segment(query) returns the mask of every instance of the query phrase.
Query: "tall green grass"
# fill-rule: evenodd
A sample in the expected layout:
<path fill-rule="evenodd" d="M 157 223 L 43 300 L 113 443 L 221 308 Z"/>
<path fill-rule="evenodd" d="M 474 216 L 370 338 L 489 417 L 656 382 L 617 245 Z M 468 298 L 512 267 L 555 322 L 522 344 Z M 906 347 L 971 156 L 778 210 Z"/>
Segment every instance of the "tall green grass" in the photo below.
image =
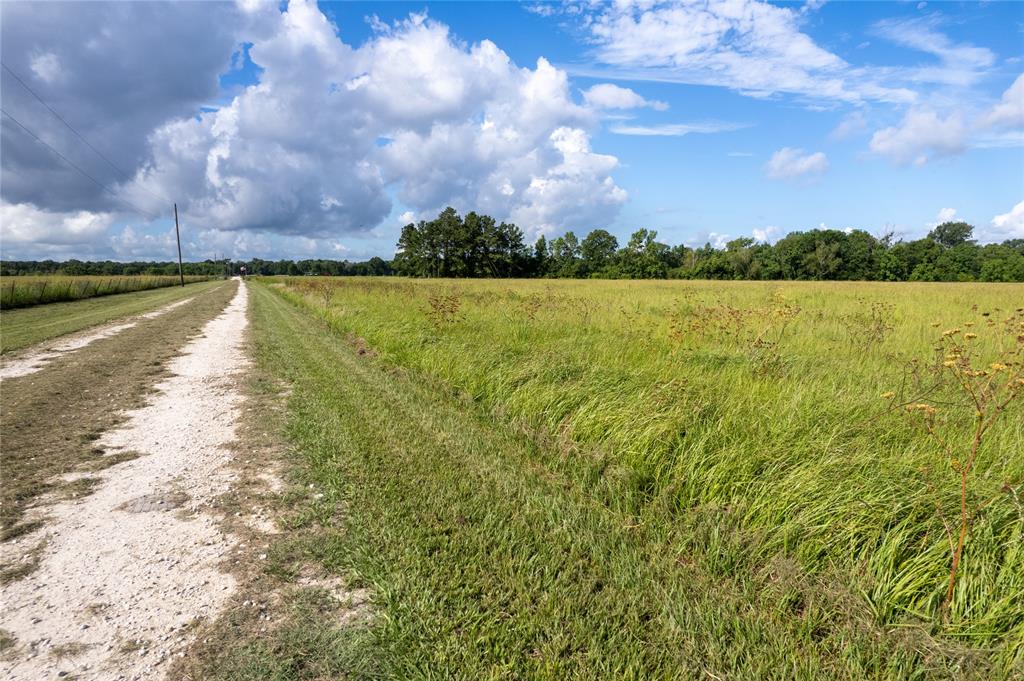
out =
<path fill-rule="evenodd" d="M 180 285 L 180 279 L 176 276 L 63 276 L 54 275 L 50 276 L 7 276 L 0 279 L 0 309 L 10 309 L 35 305 L 84 299 L 89 298 Z M 184 280 L 189 283 L 210 279 L 205 276 L 187 276 Z"/>
<path fill-rule="evenodd" d="M 359 336 L 388 363 L 407 367 L 465 393 L 503 417 L 563 444 L 560 471 L 584 482 L 607 506 L 634 514 L 639 522 L 673 523 L 672 518 L 704 517 L 708 531 L 689 548 L 704 554 L 729 537 L 743 537 L 744 551 L 753 559 L 792 558 L 807 574 L 839 579 L 862 596 L 880 623 L 927 622 L 937 632 L 989 649 L 1006 668 L 1024 663 L 1024 513 L 1019 500 L 1024 473 L 1024 410 L 1018 400 L 988 435 L 977 461 L 971 492 L 978 505 L 948 617 L 940 613 L 949 569 L 949 547 L 940 514 L 957 515 L 960 490 L 943 471 L 949 464 L 931 439 L 893 405 L 926 389 L 951 400 L 955 394 L 932 383 L 936 341 L 943 328 L 975 323 L 979 355 L 995 357 L 1006 339 L 1001 322 L 1024 302 L 1024 285 L 713 282 L 412 281 L 371 279 L 321 280 L 283 279 L 277 292 L 322 315 L 334 328 Z M 970 414 L 959 429 L 960 407 L 949 407 L 953 440 L 969 432 Z M 895 401 L 879 398 L 888 390 L 899 394 Z"/>

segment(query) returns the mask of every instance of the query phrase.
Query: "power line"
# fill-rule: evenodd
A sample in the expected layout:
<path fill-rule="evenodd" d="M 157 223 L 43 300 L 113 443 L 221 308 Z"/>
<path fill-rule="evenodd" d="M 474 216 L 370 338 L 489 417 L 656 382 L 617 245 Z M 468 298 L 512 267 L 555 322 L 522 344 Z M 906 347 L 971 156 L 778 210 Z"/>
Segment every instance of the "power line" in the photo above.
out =
<path fill-rule="evenodd" d="M 12 77 L 75 135 L 89 148 L 125 179 L 131 181 L 133 177 L 118 166 L 94 146 L 38 94 L 5 63 L 0 62 L 4 70 Z M 160 201 L 171 203 L 170 199 L 164 196 L 159 196 L 144 187 L 139 187 Z"/>
<path fill-rule="evenodd" d="M 37 135 L 24 125 L 16 118 L 5 110 L 0 107 L 0 113 L 6 116 L 26 133 L 39 143 L 47 148 L 72 168 L 123 203 L 130 207 L 139 214 L 151 220 L 158 219 L 160 216 L 141 209 L 125 199 L 74 163 L 52 146 Z"/>

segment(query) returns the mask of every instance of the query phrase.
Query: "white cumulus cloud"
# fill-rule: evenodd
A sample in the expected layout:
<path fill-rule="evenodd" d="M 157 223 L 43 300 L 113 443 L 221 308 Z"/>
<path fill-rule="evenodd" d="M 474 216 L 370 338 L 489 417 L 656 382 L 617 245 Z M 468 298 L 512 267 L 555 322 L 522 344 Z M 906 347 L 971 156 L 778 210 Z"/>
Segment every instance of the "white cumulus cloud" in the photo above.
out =
<path fill-rule="evenodd" d="M 418 14 L 394 25 L 377 24 L 377 35 L 363 46 L 353 48 L 336 37 L 334 27 L 313 3 L 292 2 L 272 33 L 249 48 L 252 60 L 264 69 L 259 81 L 214 114 L 170 122 L 152 135 L 153 162 L 135 177 L 138 187 L 150 185 L 192 198 L 186 206 L 193 220 L 223 229 L 245 228 L 316 237 L 366 231 L 377 225 L 392 209 L 387 187 L 394 186 L 401 201 L 418 215 L 428 215 L 450 204 L 461 210 L 478 210 L 516 221 L 530 233 L 607 222 L 627 197 L 610 176 L 618 159 L 591 151 L 588 130 L 597 122 L 590 110 L 573 102 L 566 74 L 541 58 L 533 69 L 518 67 L 492 41 L 466 46 L 453 39 L 447 27 Z"/>
<path fill-rule="evenodd" d="M 1024 238 L 1024 200 L 1014 205 L 1009 212 L 997 215 L 991 220 L 990 236 L 995 240 L 1016 239 Z"/>
<path fill-rule="evenodd" d="M 765 166 L 766 175 L 772 179 L 793 179 L 805 176 L 821 175 L 827 171 L 829 166 L 826 155 L 822 152 L 809 153 L 797 148 L 784 147 L 775 152 Z"/>
<path fill-rule="evenodd" d="M 752 231 L 752 235 L 755 240 L 759 242 L 768 242 L 771 236 L 781 231 L 779 227 L 775 226 L 767 226 L 763 228 L 754 228 Z"/>
<path fill-rule="evenodd" d="M 962 153 L 967 147 L 969 129 L 961 112 L 954 112 L 943 118 L 933 110 L 913 109 L 907 112 L 899 125 L 885 128 L 875 132 L 870 141 L 869 146 L 872 152 L 889 158 L 898 164 L 922 165 L 932 158 Z"/>
<path fill-rule="evenodd" d="M 87 243 L 101 235 L 113 224 L 114 216 L 110 213 L 83 211 L 54 212 L 43 209 L 31 203 L 10 203 L 6 201 L 0 201 L 0 240 L 6 246 L 23 244 L 46 245 L 71 245 Z"/>
<path fill-rule="evenodd" d="M 981 123 L 987 126 L 1007 128 L 1024 128 L 1024 74 L 1018 76 L 1008 89 L 1003 94 L 1000 101 L 982 117 Z"/>

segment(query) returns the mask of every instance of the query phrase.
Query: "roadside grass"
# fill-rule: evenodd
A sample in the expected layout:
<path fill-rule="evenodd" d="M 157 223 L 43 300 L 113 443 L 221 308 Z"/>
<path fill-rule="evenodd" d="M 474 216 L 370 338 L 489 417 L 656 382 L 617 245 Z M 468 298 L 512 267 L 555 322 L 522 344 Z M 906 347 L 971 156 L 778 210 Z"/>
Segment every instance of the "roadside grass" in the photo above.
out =
<path fill-rule="evenodd" d="M 27 276 L 6 276 L 0 279 L 0 309 L 11 309 L 57 302 L 63 302 L 166 287 L 178 286 L 181 279 L 177 276 L 155 275 L 118 275 L 100 276 L 31 275 Z M 186 284 L 211 279 L 206 276 L 189 276 L 184 278 Z"/>
<path fill-rule="evenodd" d="M 546 437 L 528 424 L 496 417 L 488 405 L 450 384 L 417 371 L 410 372 L 374 357 L 377 347 L 329 328 L 277 291 L 257 283 L 252 286 L 253 322 L 261 366 L 292 385 L 287 432 L 301 463 L 296 481 L 323 496 L 302 502 L 298 520 L 325 528 L 304 560 L 315 559 L 329 572 L 344 574 L 352 585 L 370 587 L 373 613 L 370 631 L 316 620 L 304 636 L 302 617 L 228 654 L 211 678 L 553 678 L 843 678 L 1002 678 L 1011 672 L 992 666 L 985 654 L 930 635 L 931 624 L 906 613 L 882 623 L 845 571 L 822 568 L 812 575 L 782 551 L 762 552 L 764 533 L 744 527 L 737 509 L 722 503 L 683 508 L 668 495 L 653 495 L 607 452 L 580 447 L 565 434 Z M 348 667 L 356 661 L 373 661 L 370 668 Z"/>
<path fill-rule="evenodd" d="M 4 380 L 0 394 L 0 469 L 3 473 L 3 486 L 0 495 L 0 540 L 11 540 L 38 528 L 42 518 L 25 516 L 28 509 L 42 501 L 45 495 L 88 494 L 94 481 L 88 476 L 65 482 L 60 477 L 70 473 L 83 474 L 100 470 L 122 461 L 131 454 L 120 453 L 109 456 L 94 444 L 101 434 L 117 425 L 123 418 L 123 411 L 140 406 L 164 371 L 165 363 L 177 354 L 182 345 L 226 306 L 237 287 L 237 283 L 201 284 L 187 292 L 196 299 L 159 317 L 140 321 L 135 327 L 56 359 L 39 372 Z M 5 573 L 13 569 L 17 575 L 17 566 L 0 566 Z M 88 305 L 91 300 L 71 305 Z M 156 306 L 151 299 L 145 304 Z"/>
<path fill-rule="evenodd" d="M 235 577 L 239 586 L 221 616 L 194 629 L 197 639 L 185 655 L 175 661 L 167 676 L 177 679 L 330 679 L 374 676 L 375 660 L 357 655 L 363 648 L 352 643 L 369 634 L 365 593 L 326 565 L 328 538 L 342 531 L 334 516 L 324 517 L 319 488 L 302 472 L 302 463 L 285 438 L 289 386 L 275 374 L 266 354 L 266 340 L 251 329 L 247 335 L 247 355 L 256 359 L 238 385 L 245 398 L 234 444 L 232 469 L 237 474 L 230 490 L 216 500 L 213 510 L 220 515 L 223 529 L 240 541 L 221 567 Z"/>
<path fill-rule="evenodd" d="M 205 281 L 197 283 L 188 283 L 185 287 L 175 286 L 66 302 L 61 302 L 24 308 L 0 310 L 0 354 L 18 350 L 60 336 L 113 320 L 149 311 L 214 288 L 224 282 L 216 281 Z"/>
<path fill-rule="evenodd" d="M 863 609 L 873 623 L 902 637 L 919 626 L 939 651 L 970 647 L 948 659 L 968 659 L 995 674 L 1024 673 L 1024 513 L 1019 502 L 1024 474 L 1024 404 L 1018 399 L 985 438 L 968 493 L 977 507 L 947 620 L 941 611 L 951 556 L 942 518 L 958 516 L 960 500 L 947 455 L 900 413 L 903 401 L 951 395 L 937 380 L 935 347 L 942 330 L 963 326 L 977 333 L 977 356 L 995 358 L 1008 337 L 1003 320 L 1019 317 L 1024 285 L 749 282 L 434 281 L 278 278 L 272 291 L 325 320 L 335 332 L 359 337 L 388 366 L 401 367 L 446 394 L 463 395 L 500 423 L 516 425 L 541 449 L 561 451 L 561 456 L 533 456 L 531 466 L 555 478 L 648 532 L 673 537 L 673 547 L 720 579 L 779 563 L 816 585 L 815 612 L 826 621 Z M 921 673 L 945 653 L 910 659 L 886 651 L 878 668 L 845 667 L 847 674 Z M 973 411 L 947 404 L 952 442 L 969 450 Z M 471 470 L 481 455 L 474 450 L 461 461 L 429 464 Z M 341 382 L 345 369 L 318 368 Z M 403 443 L 428 437 L 412 427 Z M 444 439 L 457 447 L 463 434 Z M 353 390 L 362 400 L 373 390 Z"/>

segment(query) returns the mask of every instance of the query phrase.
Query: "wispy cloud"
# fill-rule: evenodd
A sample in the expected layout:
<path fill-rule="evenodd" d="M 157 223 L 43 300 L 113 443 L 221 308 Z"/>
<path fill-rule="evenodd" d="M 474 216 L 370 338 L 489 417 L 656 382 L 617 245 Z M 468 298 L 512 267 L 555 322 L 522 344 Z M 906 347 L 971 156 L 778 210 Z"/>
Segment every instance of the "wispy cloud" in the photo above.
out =
<path fill-rule="evenodd" d="M 623 135 L 646 136 L 684 136 L 690 134 L 709 134 L 733 131 L 750 127 L 750 124 L 729 122 L 708 121 L 706 122 L 682 123 L 651 125 L 617 125 L 610 128 L 611 132 Z"/>
<path fill-rule="evenodd" d="M 883 83 L 884 71 L 852 68 L 844 59 L 822 47 L 801 30 L 804 12 L 754 0 L 739 0 L 733 3 L 683 4 L 617 4 L 602 7 L 584 24 L 595 46 L 594 55 L 599 67 L 578 67 L 574 72 L 590 69 L 590 75 L 653 80 L 727 87 L 748 96 L 767 97 L 778 94 L 795 94 L 809 99 L 856 103 L 870 100 L 897 103 L 910 103 L 917 97 L 912 90 Z"/>
<path fill-rule="evenodd" d="M 894 43 L 939 58 L 939 65 L 913 67 L 900 74 L 912 81 L 957 85 L 970 85 L 982 77 L 986 69 L 995 63 L 995 55 L 991 50 L 966 43 L 956 43 L 940 31 L 941 20 L 938 14 L 926 17 L 906 19 L 888 19 L 877 22 L 873 29 L 875 33 Z"/>
<path fill-rule="evenodd" d="M 856 111 L 843 118 L 829 136 L 835 140 L 842 140 L 866 129 L 867 125 L 867 121 L 866 117 L 862 111 Z"/>
<path fill-rule="evenodd" d="M 592 107 L 599 109 L 633 109 L 649 107 L 661 111 L 668 110 L 668 105 L 664 102 L 653 100 L 648 100 L 631 89 L 608 83 L 602 83 L 593 86 L 583 92 L 584 100 Z"/>

